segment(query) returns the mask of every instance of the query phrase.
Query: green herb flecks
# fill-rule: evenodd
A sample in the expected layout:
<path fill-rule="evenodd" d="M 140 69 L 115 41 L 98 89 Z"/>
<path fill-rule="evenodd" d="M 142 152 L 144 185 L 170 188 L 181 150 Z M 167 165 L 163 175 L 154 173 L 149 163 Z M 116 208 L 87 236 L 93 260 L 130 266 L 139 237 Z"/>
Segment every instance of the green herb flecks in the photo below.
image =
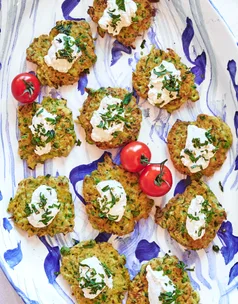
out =
<path fill-rule="evenodd" d="M 203 156 L 201 155 L 200 155 L 197 157 L 195 157 L 192 151 L 188 149 L 184 149 L 184 153 L 187 154 L 192 162 L 195 163 Z"/>
<path fill-rule="evenodd" d="M 219 186 L 221 191 L 224 192 L 224 188 L 220 180 L 219 182 Z"/>
<path fill-rule="evenodd" d="M 101 128 L 105 130 L 110 128 L 112 125 L 117 124 L 124 122 L 126 126 L 129 126 L 129 124 L 124 117 L 124 112 L 123 103 L 119 103 L 121 104 L 117 104 L 109 105 L 107 107 L 107 112 L 105 113 L 100 114 L 101 118 L 100 124 L 96 126 L 99 128 Z"/>
<path fill-rule="evenodd" d="M 99 274 L 100 277 L 101 275 L 101 280 L 100 282 L 98 277 L 96 277 L 97 273 L 95 269 L 94 268 L 90 268 L 87 264 L 79 263 L 80 266 L 86 268 L 87 268 L 87 270 L 84 275 L 85 276 L 80 276 L 78 279 L 81 290 L 82 289 L 86 288 L 90 290 L 89 294 L 97 294 L 97 292 L 102 290 L 106 285 L 103 279 L 104 279 L 104 275 L 103 274 Z"/>
<path fill-rule="evenodd" d="M 78 139 L 76 142 L 76 146 L 81 146 L 82 143 L 81 140 Z"/>
<path fill-rule="evenodd" d="M 143 50 L 144 49 L 146 42 L 146 40 L 144 39 L 141 44 L 140 46 Z"/>
<path fill-rule="evenodd" d="M 162 82 L 163 83 L 162 90 L 165 89 L 169 91 L 170 92 L 176 92 L 178 93 L 180 89 L 181 83 L 181 82 L 177 77 L 170 74 L 165 76 Z"/>
<path fill-rule="evenodd" d="M 29 205 L 30 204 L 26 204 L 26 206 L 24 210 L 24 212 L 25 212 L 27 217 L 31 215 L 33 212 Z"/>
<path fill-rule="evenodd" d="M 66 256 L 64 255 L 69 255 L 70 253 L 70 248 L 69 248 L 65 246 L 64 246 L 62 247 L 61 247 L 60 251 L 61 255 Z"/>
<path fill-rule="evenodd" d="M 203 143 L 202 144 L 199 138 L 193 138 L 192 141 L 194 148 L 200 148 L 204 146 L 207 146 L 209 144 L 208 140 Z"/>
<path fill-rule="evenodd" d="M 117 15 L 112 12 L 114 11 L 108 11 L 108 14 L 111 18 L 111 26 L 113 29 L 115 31 L 118 25 L 118 24 L 121 20 L 121 15 L 119 14 Z"/>
<path fill-rule="evenodd" d="M 66 25 L 61 24 L 59 26 L 58 24 L 55 28 L 60 32 L 58 33 L 62 33 L 66 35 L 70 35 L 72 24 L 64 24 Z"/>
<path fill-rule="evenodd" d="M 130 102 L 133 95 L 132 91 L 131 93 L 126 94 L 123 100 L 122 101 L 123 106 L 124 105 L 128 105 Z"/>
<path fill-rule="evenodd" d="M 47 203 L 47 199 L 44 194 L 40 193 L 39 198 L 40 198 L 40 202 L 38 204 L 41 209 L 44 209 Z"/>
<path fill-rule="evenodd" d="M 210 143 L 214 143 L 216 140 L 215 136 L 212 135 L 211 132 L 212 129 L 210 129 L 205 132 L 205 136 L 206 136 L 209 142 Z"/>
<path fill-rule="evenodd" d="M 119 9 L 125 11 L 126 11 L 125 2 L 125 0 L 116 0 L 116 3 Z"/>
<path fill-rule="evenodd" d="M 195 267 L 191 268 L 187 268 L 189 267 L 184 263 L 185 262 L 179 261 L 177 265 L 177 267 L 181 269 L 183 271 L 181 272 L 190 271 L 194 271 Z"/>
<path fill-rule="evenodd" d="M 202 208 L 200 212 L 204 214 L 205 214 L 206 218 L 205 220 L 208 225 L 212 220 L 215 213 L 212 208 L 212 207 L 209 203 L 207 199 L 202 203 Z"/>
<path fill-rule="evenodd" d="M 97 200 L 100 202 L 100 210 L 99 217 L 103 218 L 107 217 L 110 221 L 115 221 L 120 217 L 117 215 L 113 215 L 109 214 L 110 210 L 120 199 L 120 197 L 115 196 L 112 190 L 109 185 L 108 185 L 103 188 L 102 189 L 103 192 L 109 191 L 110 192 L 111 200 L 108 201 L 108 199 L 106 195 L 105 195 Z"/>
<path fill-rule="evenodd" d="M 159 301 L 160 301 L 164 304 L 170 304 L 177 303 L 176 301 L 178 297 L 182 295 L 182 291 L 178 290 L 180 289 L 174 288 L 176 289 L 172 292 L 162 292 L 159 297 Z"/>

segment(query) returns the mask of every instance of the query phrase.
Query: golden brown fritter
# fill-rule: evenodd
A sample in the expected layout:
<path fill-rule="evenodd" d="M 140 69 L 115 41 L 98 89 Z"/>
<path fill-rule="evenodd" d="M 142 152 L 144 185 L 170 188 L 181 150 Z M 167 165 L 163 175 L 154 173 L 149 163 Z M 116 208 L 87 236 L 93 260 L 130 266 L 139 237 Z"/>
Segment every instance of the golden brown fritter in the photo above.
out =
<path fill-rule="evenodd" d="M 179 261 L 177 257 L 173 256 L 166 255 L 162 258 L 157 258 L 153 259 L 147 263 L 142 265 L 140 272 L 133 280 L 130 284 L 128 296 L 127 304 L 149 304 L 148 293 L 148 283 L 146 277 L 146 268 L 149 264 L 153 270 L 159 271 L 163 270 L 164 274 L 168 276 L 175 286 L 177 291 L 178 296 L 175 296 L 175 292 L 172 299 L 177 300 L 173 303 L 188 304 L 195 304 L 199 303 L 200 298 L 197 292 L 194 291 L 192 287 L 187 273 L 185 270 L 186 265 L 182 262 Z M 161 300 L 163 304 L 164 303 L 172 303 L 171 301 L 166 302 Z"/>
<path fill-rule="evenodd" d="M 151 21 L 151 17 L 155 15 L 155 11 L 152 7 L 151 3 L 147 0 L 133 0 L 137 5 L 136 17 L 132 18 L 132 22 L 130 26 L 122 28 L 119 34 L 114 36 L 119 42 L 126 46 L 132 46 L 137 36 L 141 34 L 150 27 Z M 93 5 L 88 8 L 88 13 L 94 22 L 98 24 L 99 20 L 103 15 L 104 11 L 107 7 L 107 0 L 94 0 Z M 101 37 L 104 37 L 106 31 L 98 26 L 98 32 Z M 111 35 L 113 34 L 108 34 Z"/>
<path fill-rule="evenodd" d="M 121 304 L 129 285 L 130 279 L 128 271 L 124 266 L 126 262 L 124 256 L 120 256 L 117 251 L 113 248 L 111 244 L 107 243 L 100 243 L 98 244 L 94 241 L 85 241 L 87 242 L 82 242 L 73 247 L 69 249 L 64 247 L 61 249 L 62 259 L 62 263 L 60 271 L 64 278 L 71 286 L 72 294 L 77 298 L 77 303 L 84 304 L 100 304 L 104 303 L 111 304 Z M 96 297 L 92 299 L 85 298 L 83 292 L 79 286 L 79 263 L 85 259 L 94 256 L 96 256 L 108 269 L 112 274 L 113 284 L 113 288 L 111 289 L 107 287 Z"/>
<path fill-rule="evenodd" d="M 91 175 L 84 178 L 83 187 L 83 195 L 86 202 L 87 203 L 86 208 L 89 220 L 93 227 L 98 230 L 119 235 L 124 235 L 133 231 L 136 222 L 143 218 L 147 218 L 153 206 L 154 202 L 153 200 L 148 198 L 141 190 L 139 184 L 139 174 L 127 172 L 120 166 L 114 165 L 109 155 L 105 155 L 104 162 L 98 164 L 98 170 L 93 171 Z M 97 200 L 100 196 L 96 188 L 97 183 L 106 180 L 115 180 L 121 183 L 127 195 L 127 204 L 125 208 L 125 212 L 121 220 L 117 222 L 110 220 L 106 217 L 100 217 L 101 213 L 99 202 Z"/>
<path fill-rule="evenodd" d="M 96 56 L 94 52 L 94 45 L 90 28 L 89 24 L 85 21 L 57 21 L 55 27 L 51 31 L 49 35 L 42 35 L 39 37 L 34 39 L 33 43 L 27 48 L 27 60 L 28 60 L 38 65 L 36 70 L 37 76 L 40 81 L 42 85 L 46 85 L 57 88 L 60 86 L 73 84 L 77 82 L 83 72 L 87 72 L 90 67 L 96 62 Z M 44 56 L 46 56 L 53 40 L 59 33 L 64 33 L 71 36 L 76 40 L 79 41 L 79 45 L 82 55 L 74 62 L 72 66 L 67 73 L 63 73 L 56 70 L 46 64 L 44 60 Z"/>
<path fill-rule="evenodd" d="M 186 189 L 183 194 L 178 194 L 169 201 L 165 208 L 161 209 L 157 207 L 155 218 L 155 222 L 161 226 L 162 228 L 167 229 L 172 238 L 185 247 L 189 249 L 196 250 L 208 247 L 209 243 L 215 238 L 216 234 L 220 227 L 222 223 L 226 218 L 226 213 L 225 211 L 213 193 L 207 185 L 201 181 L 196 181 L 194 180 Z M 206 219 L 205 233 L 203 237 L 199 239 L 195 240 L 188 234 L 186 227 L 186 222 L 188 210 L 192 199 L 196 197 L 196 195 L 202 195 L 206 203 L 203 208 Z"/>
<path fill-rule="evenodd" d="M 69 190 L 69 181 L 67 177 L 61 176 L 55 178 L 48 175 L 46 176 L 40 176 L 36 178 L 30 177 L 23 180 L 18 184 L 18 188 L 15 196 L 12 200 L 11 198 L 7 211 L 11 213 L 16 226 L 27 232 L 29 236 L 35 235 L 40 236 L 48 235 L 53 236 L 58 233 L 62 233 L 66 234 L 73 231 L 74 225 L 74 206 L 71 194 Z M 60 204 L 60 210 L 52 222 L 47 226 L 43 228 L 36 228 L 30 224 L 27 218 L 29 216 L 27 207 L 31 201 L 33 192 L 41 185 L 45 185 L 56 189 L 58 201 Z"/>
<path fill-rule="evenodd" d="M 177 121 L 172 127 L 168 135 L 168 147 L 171 159 L 176 169 L 183 174 L 189 175 L 198 180 L 202 175 L 209 176 L 213 175 L 216 170 L 220 169 L 226 158 L 226 154 L 232 144 L 232 134 L 230 129 L 228 125 L 219 118 L 213 116 L 209 116 L 204 114 L 199 114 L 195 122 L 185 122 L 177 120 Z M 187 135 L 187 129 L 188 125 L 194 125 L 200 128 L 203 128 L 210 131 L 211 135 L 214 140 L 213 145 L 217 147 L 217 150 L 215 154 L 210 160 L 209 166 L 205 169 L 195 173 L 190 172 L 189 168 L 183 165 L 180 155 L 181 151 L 185 148 Z"/>
<path fill-rule="evenodd" d="M 26 105 L 19 106 L 18 111 L 18 123 L 21 135 L 19 142 L 19 154 L 22 159 L 26 159 L 29 168 L 33 170 L 38 163 L 42 163 L 46 160 L 51 158 L 64 156 L 64 157 L 68 156 L 74 145 L 76 141 L 76 135 L 74 129 L 74 125 L 72 116 L 72 112 L 66 105 L 67 101 L 63 99 L 54 99 L 50 97 L 44 97 L 42 104 L 34 103 Z M 51 149 L 49 153 L 41 155 L 37 155 L 34 151 L 36 146 L 33 141 L 33 136 L 31 131 L 29 127 L 32 123 L 32 119 L 37 111 L 41 107 L 45 108 L 48 112 L 52 114 L 57 115 L 57 121 L 55 125 L 55 136 L 51 142 Z"/>
<path fill-rule="evenodd" d="M 167 52 L 159 49 L 152 48 L 150 54 L 141 58 L 137 64 L 136 70 L 133 74 L 133 85 L 138 95 L 145 99 L 149 98 L 148 97 L 149 85 L 151 73 L 154 68 L 160 65 L 163 60 L 173 63 L 176 69 L 181 71 L 181 77 L 182 81 L 180 89 L 178 93 L 180 97 L 178 97 L 162 107 L 170 113 L 179 108 L 183 104 L 189 100 L 194 102 L 198 100 L 199 96 L 198 92 L 194 83 L 194 75 L 187 66 L 182 63 L 180 57 L 171 49 L 167 49 Z"/>
<path fill-rule="evenodd" d="M 142 117 L 141 111 L 137 105 L 136 100 L 133 95 L 128 105 L 123 105 L 125 112 L 125 117 L 126 123 L 125 123 L 123 131 L 118 131 L 113 134 L 113 138 L 109 141 L 101 142 L 95 142 L 91 137 L 92 132 L 93 128 L 90 122 L 93 115 L 94 111 L 98 110 L 101 101 L 105 96 L 110 95 L 113 97 L 123 100 L 129 93 L 127 90 L 119 88 L 101 88 L 95 91 L 91 89 L 86 89 L 88 96 L 86 100 L 83 105 L 80 116 L 78 117 L 80 125 L 84 128 L 86 135 L 86 141 L 91 144 L 94 144 L 101 149 L 109 149 L 119 147 L 136 140 L 139 134 L 141 125 Z"/>

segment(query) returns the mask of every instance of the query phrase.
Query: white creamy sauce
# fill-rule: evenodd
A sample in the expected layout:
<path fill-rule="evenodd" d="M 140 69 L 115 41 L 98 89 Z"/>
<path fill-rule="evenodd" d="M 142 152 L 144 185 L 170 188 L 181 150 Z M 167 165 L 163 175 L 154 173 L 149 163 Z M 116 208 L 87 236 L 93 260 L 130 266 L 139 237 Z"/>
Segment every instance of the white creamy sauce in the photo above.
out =
<path fill-rule="evenodd" d="M 187 136 L 185 148 L 182 150 L 180 154 L 181 160 L 184 165 L 185 166 L 189 168 L 190 172 L 195 173 L 207 168 L 209 164 L 210 160 L 215 154 L 216 148 L 213 144 L 208 141 L 208 139 L 206 135 L 207 130 L 198 127 L 194 125 L 188 125 L 187 132 Z M 207 144 L 200 147 L 194 147 L 194 143 L 193 140 L 195 139 L 199 139 L 200 143 L 203 144 L 207 141 Z M 188 153 L 185 152 L 189 150 L 191 152 L 196 159 L 196 161 L 193 161 Z"/>
<path fill-rule="evenodd" d="M 29 205 L 30 211 L 31 209 L 31 213 L 27 218 L 28 220 L 31 225 L 38 228 L 42 228 L 48 226 L 53 220 L 59 211 L 60 207 L 60 203 L 58 201 L 57 197 L 57 193 L 55 189 L 45 185 L 41 185 L 33 192 L 31 201 Z"/>
<path fill-rule="evenodd" d="M 108 277 L 105 271 L 103 266 L 100 261 L 96 256 L 95 256 L 88 258 L 80 262 L 79 270 L 80 278 L 79 284 L 82 289 L 85 298 L 93 299 L 99 295 L 106 287 L 106 286 L 111 289 L 113 288 L 113 281 L 112 276 Z M 93 293 L 92 289 L 83 286 L 88 283 L 87 282 L 91 280 L 95 280 L 95 282 L 99 283 L 100 288 L 95 292 L 97 293 Z"/>
<path fill-rule="evenodd" d="M 163 83 L 164 79 L 169 79 L 170 75 L 175 77 L 176 78 L 178 84 L 181 80 L 181 72 L 175 68 L 174 64 L 165 60 L 163 60 L 160 65 L 152 69 L 150 78 L 148 95 L 148 100 L 152 105 L 156 105 L 157 106 L 162 107 L 172 101 L 172 100 L 177 98 L 177 93 L 179 92 L 171 92 L 169 91 L 165 88 L 163 88 Z M 163 74 L 160 76 L 155 74 L 158 73 Z"/>
<path fill-rule="evenodd" d="M 168 276 L 164 274 L 163 270 L 159 271 L 153 270 L 149 264 L 146 268 L 147 274 L 146 273 L 146 277 L 148 284 L 148 289 L 149 303 L 152 304 L 160 304 L 163 302 L 159 300 L 159 297 L 161 293 L 169 292 L 173 292 L 175 289 L 175 287 L 173 283 Z"/>
<path fill-rule="evenodd" d="M 116 222 L 120 221 L 124 214 L 127 201 L 126 194 L 122 184 L 115 180 L 106 180 L 108 181 L 103 181 L 98 183 L 96 187 L 101 197 L 98 200 L 101 210 L 109 219 L 112 218 Z M 114 197 L 114 201 L 113 203 L 113 199 Z"/>
<path fill-rule="evenodd" d="M 196 197 L 192 199 L 188 210 L 188 215 L 186 219 L 186 228 L 189 235 L 195 240 L 202 238 L 205 233 L 206 215 L 200 211 L 203 209 L 202 202 L 203 204 L 204 200 L 203 196 L 199 195 L 196 195 Z M 192 219 L 192 217 L 196 218 L 197 220 Z"/>
<path fill-rule="evenodd" d="M 50 113 L 45 109 L 42 107 L 38 109 L 38 110 L 35 114 L 32 119 L 32 123 L 29 127 L 33 135 L 39 138 L 40 138 L 41 142 L 45 142 L 48 138 L 47 133 L 49 131 L 54 131 L 55 127 L 55 119 L 57 115 L 54 115 Z M 36 144 L 36 147 L 34 151 L 37 155 L 43 155 L 49 153 L 51 149 L 51 142 L 49 142 L 44 144 L 44 146 L 37 146 Z M 46 120 L 49 119 L 48 121 Z"/>
<path fill-rule="evenodd" d="M 108 33 L 113 34 L 113 36 L 119 34 L 122 28 L 130 26 L 132 22 L 132 18 L 136 16 L 137 7 L 136 3 L 132 0 L 124 0 L 125 6 L 125 11 L 120 9 L 116 3 L 116 0 L 107 0 L 107 7 L 104 11 L 103 15 L 100 19 L 98 23 L 101 28 L 108 31 Z"/>
<path fill-rule="evenodd" d="M 125 115 L 123 107 L 119 108 L 121 106 L 122 100 L 117 98 L 115 98 L 110 95 L 109 96 L 105 96 L 101 101 L 98 110 L 94 111 L 93 115 L 90 121 L 91 124 L 93 128 L 92 130 L 91 137 L 94 141 L 101 142 L 105 142 L 110 141 L 113 137 L 113 133 L 120 131 L 123 131 L 124 126 L 124 122 L 116 119 L 117 116 L 119 115 L 124 118 Z M 102 119 L 110 112 L 110 116 L 116 118 L 110 122 L 106 122 Z M 118 106 L 114 109 L 113 110 L 113 105 L 114 105 Z M 104 127 L 100 127 L 100 124 L 104 124 Z M 121 113 L 118 112 L 120 111 Z"/>
<path fill-rule="evenodd" d="M 75 61 L 80 57 L 82 53 L 79 48 L 75 43 L 75 39 L 71 36 L 68 36 L 64 34 L 61 33 L 54 37 L 54 38 L 48 51 L 48 53 L 44 58 L 46 64 L 56 70 L 63 73 L 67 73 L 68 71 L 72 66 Z M 69 58 L 62 58 L 62 52 L 64 51 L 67 44 L 67 40 L 68 41 L 69 49 L 70 49 L 71 57 Z"/>

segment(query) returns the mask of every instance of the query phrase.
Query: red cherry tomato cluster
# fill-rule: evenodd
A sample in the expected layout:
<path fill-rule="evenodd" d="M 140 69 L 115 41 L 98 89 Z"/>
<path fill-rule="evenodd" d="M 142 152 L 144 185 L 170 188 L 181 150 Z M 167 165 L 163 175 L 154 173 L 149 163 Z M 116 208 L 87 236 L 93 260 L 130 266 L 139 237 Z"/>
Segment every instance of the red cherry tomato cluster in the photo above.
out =
<path fill-rule="evenodd" d="M 166 160 L 161 163 L 155 164 L 150 164 L 151 156 L 151 151 L 147 145 L 139 141 L 135 141 L 130 143 L 123 148 L 120 156 L 122 165 L 127 171 L 132 172 L 141 172 L 139 181 L 142 191 L 148 195 L 156 197 L 159 197 L 164 195 L 171 189 L 173 181 L 171 172 L 169 168 L 165 164 Z"/>
<path fill-rule="evenodd" d="M 30 73 L 24 73 L 17 75 L 13 80 L 11 86 L 11 90 L 13 95 L 16 100 L 22 103 L 30 103 L 34 101 L 35 101 L 39 94 L 40 90 L 40 83 L 37 77 L 34 75 Z"/>

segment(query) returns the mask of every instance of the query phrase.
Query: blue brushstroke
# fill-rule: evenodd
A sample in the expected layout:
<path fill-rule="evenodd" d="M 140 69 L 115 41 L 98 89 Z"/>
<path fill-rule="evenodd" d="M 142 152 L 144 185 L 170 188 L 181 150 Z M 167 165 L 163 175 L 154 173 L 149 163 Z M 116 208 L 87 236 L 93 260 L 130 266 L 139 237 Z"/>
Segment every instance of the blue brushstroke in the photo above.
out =
<path fill-rule="evenodd" d="M 123 44 L 116 40 L 113 42 L 113 46 L 111 52 L 112 58 L 110 66 L 113 66 L 121 57 L 123 52 L 127 54 L 131 54 L 132 52 L 131 47 L 124 46 Z"/>
<path fill-rule="evenodd" d="M 75 304 L 72 300 L 64 291 L 59 285 L 56 281 L 58 274 L 57 274 L 60 270 L 60 256 L 61 258 L 59 247 L 57 246 L 54 247 L 49 244 L 44 236 L 39 238 L 40 240 L 45 246 L 49 252 L 46 257 L 44 263 L 44 268 L 49 284 L 53 285 L 53 286 L 56 290 L 67 302 L 68 303 Z"/>
<path fill-rule="evenodd" d="M 155 242 L 151 242 L 151 243 L 146 240 L 142 239 L 138 244 L 135 251 L 135 255 L 139 262 L 146 261 L 148 261 L 154 258 L 158 257 L 159 251 L 160 253 L 160 248 Z"/>
<path fill-rule="evenodd" d="M 139 104 L 140 97 L 139 96 L 134 88 L 133 89 L 133 95 L 136 99 L 136 104 Z"/>
<path fill-rule="evenodd" d="M 84 95 L 85 91 L 86 86 L 87 88 L 88 80 L 87 75 L 88 74 L 84 73 L 80 76 L 80 78 L 78 82 L 78 91 L 82 92 L 81 93 L 81 95 Z"/>
<path fill-rule="evenodd" d="M 112 234 L 103 232 L 101 233 L 99 233 L 97 237 L 95 239 L 96 242 L 99 243 L 104 242 L 108 242 L 108 241 L 110 238 Z"/>
<path fill-rule="evenodd" d="M 157 49 L 161 49 L 160 48 L 159 44 L 157 40 L 157 34 L 153 27 L 150 27 L 148 31 L 147 35 L 152 45 L 154 45 Z"/>
<path fill-rule="evenodd" d="M 44 267 L 46 275 L 50 284 L 52 284 L 54 283 L 57 276 L 58 275 L 54 274 L 60 271 L 60 262 L 59 264 L 60 256 L 60 251 L 58 246 L 54 247 L 50 246 L 47 242 L 44 236 L 39 238 L 46 247 L 49 252 L 46 257 L 44 263 Z"/>
<path fill-rule="evenodd" d="M 235 169 L 233 170 L 238 170 L 238 154 L 235 160 Z"/>
<path fill-rule="evenodd" d="M 192 72 L 195 76 L 195 82 L 200 85 L 204 80 L 205 79 L 206 65 L 206 54 L 204 51 L 199 55 L 198 55 L 194 61 L 191 59 L 190 54 L 189 48 L 194 35 L 193 23 L 191 19 L 187 17 L 186 21 L 187 25 L 182 35 L 182 39 L 183 49 L 186 57 L 189 61 L 191 63 L 195 66 L 191 69 Z"/>
<path fill-rule="evenodd" d="M 29 297 L 19 288 L 15 285 L 12 279 L 6 270 L 6 269 L 3 264 L 4 263 L 0 263 L 0 267 L 4 273 L 9 282 L 14 289 L 20 297 L 21 297 L 25 304 L 40 304 L 40 303 L 34 300 L 29 299 Z"/>
<path fill-rule="evenodd" d="M 0 190 L 0 202 L 3 198 L 2 193 Z"/>
<path fill-rule="evenodd" d="M 238 276 L 238 262 L 236 262 L 232 267 L 230 270 L 229 275 L 229 279 L 228 286 L 234 279 L 234 278 Z"/>
<path fill-rule="evenodd" d="M 2 65 L 0 61 L 0 71 L 2 69 Z"/>
<path fill-rule="evenodd" d="M 22 260 L 23 257 L 21 247 L 21 242 L 19 242 L 16 248 L 7 250 L 4 254 L 4 258 L 7 263 L 10 267 L 10 268 L 14 269 L 14 267 L 18 265 Z"/>
<path fill-rule="evenodd" d="M 11 224 L 7 218 L 3 218 L 3 225 L 4 229 L 8 231 L 9 233 L 11 231 L 13 227 L 12 226 Z"/>
<path fill-rule="evenodd" d="M 238 237 L 233 235 L 233 230 L 232 223 L 228 221 L 224 222 L 223 222 L 217 234 L 219 238 L 223 245 L 222 249 L 221 247 L 221 252 L 224 259 L 226 265 L 233 260 L 233 259 L 235 255 L 238 251 Z"/>
<path fill-rule="evenodd" d="M 49 93 L 52 98 L 57 99 L 61 99 L 62 97 L 60 92 L 53 88 L 54 89 L 51 89 Z"/>
<path fill-rule="evenodd" d="M 65 0 L 62 4 L 61 8 L 62 10 L 63 15 L 66 20 L 74 20 L 76 21 L 85 20 L 85 18 L 74 18 L 70 17 L 70 14 L 73 10 L 80 2 L 80 0 Z"/>
<path fill-rule="evenodd" d="M 174 193 L 174 197 L 177 194 L 182 194 L 191 183 L 191 180 L 190 176 L 187 176 L 186 179 L 183 179 L 178 182 L 175 188 Z"/>
<path fill-rule="evenodd" d="M 236 137 L 238 137 L 238 111 L 235 112 L 234 120 L 234 124 L 236 132 Z"/>
<path fill-rule="evenodd" d="M 114 158 L 113 159 L 113 163 L 117 165 L 120 165 L 121 164 L 120 155 L 122 148 L 118 149 L 118 150 Z"/>
<path fill-rule="evenodd" d="M 238 84 L 236 82 L 236 78 L 237 66 L 235 61 L 234 60 L 230 60 L 228 63 L 227 67 L 228 73 L 229 71 L 230 76 L 234 89 L 236 93 L 236 98 L 238 102 Z"/>
<path fill-rule="evenodd" d="M 92 172 L 93 171 L 97 169 L 98 165 L 99 162 L 103 162 L 105 155 L 108 154 L 110 155 L 110 153 L 106 152 L 104 152 L 102 156 L 98 159 L 92 162 L 92 163 L 80 165 L 74 168 L 70 171 L 69 177 L 70 181 L 73 186 L 75 193 L 81 201 L 85 204 L 86 204 L 84 199 L 78 192 L 76 188 L 76 186 L 78 182 L 83 180 L 86 175 L 90 175 Z"/>

